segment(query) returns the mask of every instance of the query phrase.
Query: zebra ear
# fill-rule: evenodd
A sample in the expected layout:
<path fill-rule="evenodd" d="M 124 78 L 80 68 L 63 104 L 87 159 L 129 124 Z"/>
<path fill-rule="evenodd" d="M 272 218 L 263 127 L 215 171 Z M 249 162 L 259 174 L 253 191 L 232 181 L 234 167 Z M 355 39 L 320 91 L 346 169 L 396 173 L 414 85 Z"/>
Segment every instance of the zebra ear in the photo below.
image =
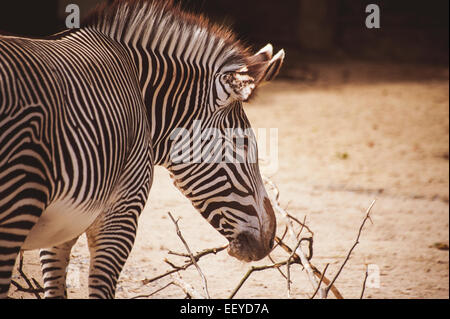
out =
<path fill-rule="evenodd" d="M 280 50 L 274 57 L 273 54 L 273 48 L 271 44 L 268 44 L 256 54 L 250 58 L 249 64 L 247 67 L 248 71 L 248 75 L 255 79 L 257 85 L 267 82 L 272 81 L 278 74 L 284 61 L 285 55 L 284 50 Z"/>
<path fill-rule="evenodd" d="M 285 54 L 284 50 L 280 50 L 276 55 L 272 57 L 273 58 L 269 61 L 268 65 L 260 82 L 268 82 L 273 80 L 278 74 L 283 64 L 285 56 Z"/>
<path fill-rule="evenodd" d="M 267 44 L 267 45 L 250 58 L 248 62 L 246 67 L 244 68 L 247 74 L 254 79 L 257 84 L 262 80 L 270 62 L 272 58 L 273 54 L 273 48 L 271 44 Z"/>

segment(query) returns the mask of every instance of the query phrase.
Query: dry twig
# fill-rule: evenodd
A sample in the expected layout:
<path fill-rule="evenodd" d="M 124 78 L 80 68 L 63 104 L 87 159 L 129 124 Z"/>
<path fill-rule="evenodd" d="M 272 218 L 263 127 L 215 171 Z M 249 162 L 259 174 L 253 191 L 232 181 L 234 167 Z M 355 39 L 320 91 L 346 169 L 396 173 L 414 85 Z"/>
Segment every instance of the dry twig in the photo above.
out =
<path fill-rule="evenodd" d="M 204 291 L 207 299 L 211 299 L 208 291 L 207 282 L 206 278 L 198 265 L 196 260 L 193 255 L 189 247 L 189 246 L 183 237 L 180 230 L 178 225 L 178 221 L 175 220 L 170 212 L 169 211 L 169 216 L 175 225 L 177 234 L 185 246 L 186 249 L 192 262 L 196 268 L 202 279 Z"/>
<path fill-rule="evenodd" d="M 366 265 L 366 268 L 365 275 L 362 287 L 362 290 L 360 295 L 360 299 L 363 299 L 365 291 L 367 279 L 368 277 L 368 269 Z"/>
<path fill-rule="evenodd" d="M 20 275 L 25 281 L 28 286 L 29 287 L 24 287 L 17 282 L 13 280 L 11 282 L 16 288 L 19 291 L 27 293 L 31 293 L 34 294 L 37 299 L 42 299 L 40 295 L 42 293 L 44 293 L 44 289 L 35 278 L 31 278 L 31 281 L 23 271 L 23 251 L 21 251 L 20 254 L 19 265 L 18 270 Z"/>
<path fill-rule="evenodd" d="M 177 286 L 181 288 L 186 294 L 189 299 L 205 299 L 205 297 L 198 292 L 188 283 L 184 281 L 181 277 L 179 273 L 177 273 L 178 277 L 172 277 L 172 283 Z"/>
<path fill-rule="evenodd" d="M 331 286 L 332 286 L 339 276 L 341 272 L 345 266 L 350 257 L 350 256 L 354 249 L 359 243 L 359 239 L 361 235 L 364 226 L 367 220 L 370 220 L 370 213 L 376 201 L 377 200 L 373 200 L 366 212 L 366 215 L 359 229 L 357 237 L 354 244 L 353 245 L 349 251 L 344 261 L 335 276 L 332 280 L 330 284 L 325 288 L 325 297 L 326 297 L 329 291 Z"/>
<path fill-rule="evenodd" d="M 315 291 L 314 290 L 314 294 L 310 297 L 310 299 L 314 299 L 314 298 L 320 289 L 321 284 L 324 278 L 326 272 L 328 268 L 329 264 L 327 264 L 324 269 L 320 278 L 319 284 L 318 285 Z"/>
<path fill-rule="evenodd" d="M 140 295 L 130 298 L 131 299 L 135 299 L 148 298 L 152 296 L 169 287 L 169 286 L 174 284 L 174 282 L 170 281 L 172 282 L 170 282 L 161 288 L 160 288 L 153 292 L 149 294 L 145 295 Z"/>
<path fill-rule="evenodd" d="M 142 280 L 142 284 L 146 285 L 153 282 L 175 273 L 181 271 L 185 270 L 194 265 L 194 264 L 190 258 L 190 261 L 181 266 L 177 266 L 171 263 L 169 264 L 171 265 L 173 269 L 150 279 L 146 279 Z M 196 261 L 201 260 L 199 259 L 203 257 L 210 254 L 216 254 L 224 250 L 229 246 L 228 245 L 216 248 L 206 249 L 200 252 L 193 256 Z M 174 253 L 174 255 L 179 255 L 177 256 L 183 255 L 178 253 Z"/>
<path fill-rule="evenodd" d="M 284 249 L 287 253 L 291 254 L 293 250 L 283 242 L 282 242 L 280 238 L 276 237 L 275 239 L 279 246 Z M 343 299 L 342 295 L 337 288 L 333 284 L 330 289 L 333 293 L 337 299 Z M 314 274 L 317 278 L 321 278 L 322 277 L 322 273 L 313 265 L 311 265 L 312 271 L 313 269 Z M 293 256 L 294 261 L 297 263 L 302 265 L 300 259 L 300 257 L 295 253 Z M 327 286 L 331 282 L 326 276 L 323 276 L 323 281 Z"/>
<path fill-rule="evenodd" d="M 285 261 L 274 264 L 261 266 L 254 266 L 250 267 L 250 268 L 241 280 L 237 286 L 232 292 L 230 296 L 227 298 L 232 299 L 234 298 L 234 297 L 246 281 L 251 275 L 254 272 L 261 271 L 269 269 L 273 269 L 278 268 L 287 264 L 287 260 Z"/>
<path fill-rule="evenodd" d="M 270 186 L 274 194 L 274 198 L 271 199 L 271 203 L 274 208 L 286 221 L 287 226 L 289 230 L 289 233 L 292 238 L 298 239 L 305 225 L 306 216 L 303 223 L 296 219 L 297 223 L 303 226 L 298 234 L 295 233 L 293 224 L 292 219 L 288 213 L 282 208 L 279 202 L 280 191 L 276 184 L 272 180 L 265 176 L 263 176 L 263 180 L 266 184 Z M 300 244 L 303 239 L 300 239 L 296 247 L 292 252 L 298 255 L 301 263 L 305 269 L 311 284 L 314 289 L 318 286 L 318 283 L 308 259 L 304 254 L 301 248 Z M 290 260 L 290 256 L 287 263 L 288 267 L 287 268 L 288 275 L 287 276 L 287 283 L 288 295 L 290 298 Z M 323 295 L 321 292 L 321 298 Z"/>

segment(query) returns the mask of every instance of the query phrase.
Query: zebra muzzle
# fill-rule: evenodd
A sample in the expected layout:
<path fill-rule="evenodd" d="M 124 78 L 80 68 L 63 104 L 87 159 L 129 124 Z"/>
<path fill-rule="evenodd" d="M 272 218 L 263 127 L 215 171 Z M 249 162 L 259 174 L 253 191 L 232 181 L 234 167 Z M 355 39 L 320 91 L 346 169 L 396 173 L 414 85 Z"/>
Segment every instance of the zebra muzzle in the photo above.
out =
<path fill-rule="evenodd" d="M 260 239 L 255 238 L 251 233 L 243 232 L 238 235 L 235 239 L 231 240 L 228 250 L 229 255 L 238 259 L 245 262 L 258 261 L 267 256 L 273 246 L 273 239 L 271 242 L 272 244 L 267 245 Z"/>
<path fill-rule="evenodd" d="M 265 196 L 263 203 L 265 215 L 260 225 L 259 234 L 256 236 L 252 233 L 245 231 L 238 234 L 235 238 L 230 240 L 230 244 L 228 250 L 229 255 L 246 262 L 257 261 L 268 255 L 274 246 L 274 240 L 276 229 L 276 220 L 270 200 Z"/>

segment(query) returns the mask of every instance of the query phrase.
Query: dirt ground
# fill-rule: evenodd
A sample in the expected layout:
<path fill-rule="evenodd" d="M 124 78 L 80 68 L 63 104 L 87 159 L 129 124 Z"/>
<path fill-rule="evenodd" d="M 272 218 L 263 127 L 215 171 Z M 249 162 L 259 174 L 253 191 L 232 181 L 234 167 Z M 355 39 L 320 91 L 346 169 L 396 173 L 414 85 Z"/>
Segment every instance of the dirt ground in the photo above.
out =
<path fill-rule="evenodd" d="M 336 284 L 345 298 L 356 298 L 360 296 L 366 265 L 376 265 L 380 271 L 380 288 L 366 288 L 365 298 L 449 298 L 449 93 L 448 68 L 355 64 L 343 66 L 316 66 L 320 80 L 307 82 L 281 80 L 260 89 L 257 98 L 245 108 L 254 128 L 278 128 L 279 169 L 271 177 L 281 190 L 280 203 L 293 215 L 302 221 L 305 216 L 307 223 L 314 232 L 314 256 L 311 262 L 321 269 L 330 262 L 326 277 L 332 278 L 354 242 L 365 211 L 373 200 L 378 199 L 372 211 L 372 223 L 368 222 L 357 246 Z M 141 281 L 163 273 L 171 267 L 163 261 L 167 257 L 174 263 L 183 264 L 184 258 L 167 255 L 168 249 L 184 253 L 184 247 L 177 235 L 167 212 L 181 218 L 179 224 L 185 238 L 193 251 L 225 245 L 227 241 L 209 225 L 174 187 L 165 169 L 157 168 L 154 183 L 146 209 L 141 218 L 136 244 L 120 278 L 116 298 L 129 298 L 152 293 L 169 282 L 169 277 L 144 286 Z M 207 279 L 212 298 L 227 298 L 251 265 L 238 261 L 223 252 L 202 258 L 199 264 Z M 236 298 L 287 298 L 286 282 L 276 269 L 253 274 L 237 294 Z M 87 277 L 89 261 L 86 239 L 82 237 L 72 251 L 69 298 L 87 298 Z M 295 265 L 292 269 L 292 297 L 308 298 L 314 290 L 301 268 Z M 37 251 L 25 252 L 25 272 L 41 281 Z M 178 287 L 170 286 L 150 298 L 183 298 L 184 294 Z M 201 279 L 193 267 L 181 275 L 201 292 Z M 16 298 L 35 298 L 29 294 L 18 293 L 13 286 L 9 296 Z M 287 259 L 284 252 L 279 250 L 272 257 L 277 260 Z M 278 218 L 278 236 L 284 230 L 284 221 Z M 271 264 L 267 258 L 252 265 Z"/>

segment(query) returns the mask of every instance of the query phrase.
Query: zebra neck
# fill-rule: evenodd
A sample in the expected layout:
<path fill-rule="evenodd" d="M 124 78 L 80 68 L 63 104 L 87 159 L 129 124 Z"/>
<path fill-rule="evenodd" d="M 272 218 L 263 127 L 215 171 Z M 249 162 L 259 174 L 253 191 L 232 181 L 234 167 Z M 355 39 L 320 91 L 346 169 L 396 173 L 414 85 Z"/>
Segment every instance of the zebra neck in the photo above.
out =
<path fill-rule="evenodd" d="M 86 21 L 84 26 L 100 32 L 120 43 L 130 52 L 136 66 L 143 95 L 145 99 L 154 147 L 155 162 L 160 165 L 167 160 L 170 149 L 170 135 L 175 128 L 188 128 L 194 118 L 201 118 L 200 114 L 207 114 L 208 96 L 215 75 L 239 70 L 246 65 L 249 52 L 237 41 L 229 30 L 212 24 L 202 17 L 196 17 L 183 12 L 170 1 L 161 0 L 147 1 L 136 1 L 124 0 L 114 2 L 113 5 L 104 7 L 93 13 Z"/>
<path fill-rule="evenodd" d="M 238 69 L 244 66 L 249 53 L 234 36 L 232 32 L 225 27 L 214 25 L 201 16 L 194 16 L 184 12 L 170 1 L 163 0 L 143 1 L 122 0 L 116 1 L 112 5 L 99 8 L 90 15 L 84 23 L 84 27 L 91 27 L 126 45 L 136 49 L 141 48 L 146 51 L 177 56 L 181 59 L 195 59 L 200 53 L 205 59 L 212 58 L 224 67 L 224 72 Z"/>
<path fill-rule="evenodd" d="M 136 65 L 150 125 L 154 151 L 154 162 L 158 165 L 164 165 L 170 161 L 170 155 L 173 131 L 181 128 L 189 130 L 195 120 L 207 121 L 208 105 L 213 105 L 209 93 L 216 75 L 234 70 L 240 69 L 244 63 L 243 59 L 230 60 L 230 56 L 226 54 L 223 40 L 210 36 L 203 32 L 177 33 L 174 28 L 166 32 L 155 32 L 155 37 L 150 41 L 122 43 L 128 50 Z"/>
<path fill-rule="evenodd" d="M 215 65 L 202 64 L 193 54 L 193 59 L 187 59 L 182 56 L 177 56 L 175 52 L 146 51 L 131 49 L 133 58 L 137 66 L 142 93 L 144 98 L 150 127 L 154 153 L 154 162 L 158 165 L 164 165 L 169 162 L 171 146 L 173 139 L 173 132 L 180 128 L 189 130 L 196 119 L 207 117 L 207 111 L 210 88 L 213 82 Z"/>

